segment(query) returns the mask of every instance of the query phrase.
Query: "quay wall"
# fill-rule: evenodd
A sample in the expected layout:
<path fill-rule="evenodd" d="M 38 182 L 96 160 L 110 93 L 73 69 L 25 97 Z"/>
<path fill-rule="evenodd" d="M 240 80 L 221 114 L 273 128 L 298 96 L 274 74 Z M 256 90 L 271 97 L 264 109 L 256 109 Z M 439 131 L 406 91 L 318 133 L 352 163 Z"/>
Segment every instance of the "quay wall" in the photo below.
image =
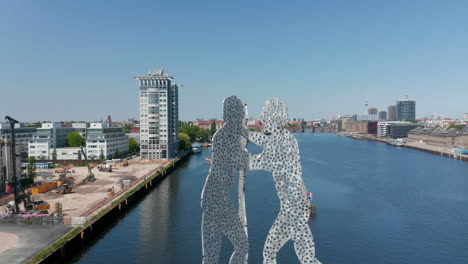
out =
<path fill-rule="evenodd" d="M 446 157 L 464 161 L 468 161 L 468 157 L 463 156 L 452 153 L 445 152 L 437 150 L 422 148 L 405 144 L 402 147 L 411 149 L 425 152 Z M 374 141 L 382 143 L 387 143 L 390 141 L 387 139 L 375 138 L 375 137 L 364 135 L 360 135 L 360 140 Z M 344 134 L 339 134 L 342 135 Z"/>

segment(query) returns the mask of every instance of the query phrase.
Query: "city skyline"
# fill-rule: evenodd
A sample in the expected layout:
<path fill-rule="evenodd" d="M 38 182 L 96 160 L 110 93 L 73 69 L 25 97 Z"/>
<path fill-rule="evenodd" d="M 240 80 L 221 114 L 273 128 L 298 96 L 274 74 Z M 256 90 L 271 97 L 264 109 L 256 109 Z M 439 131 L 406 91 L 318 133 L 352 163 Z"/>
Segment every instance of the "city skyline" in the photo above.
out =
<path fill-rule="evenodd" d="M 10 114 L 22 121 L 49 120 L 98 120 L 110 114 L 118 121 L 138 117 L 138 92 L 132 77 L 152 69 L 162 68 L 176 76 L 180 85 L 180 119 L 186 121 L 199 117 L 220 119 L 222 99 L 234 94 L 249 104 L 249 115 L 258 118 L 264 102 L 273 97 L 279 97 L 289 105 L 290 116 L 312 120 L 322 116 L 328 120 L 338 114 L 360 114 L 365 100 L 382 111 L 407 95 L 417 101 L 417 118 L 430 117 L 432 113 L 439 113 L 452 118 L 461 118 L 466 111 L 468 55 L 465 51 L 468 41 L 465 30 L 468 25 L 468 19 L 463 11 L 467 9 L 468 3 L 461 1 L 445 3 L 424 1 L 381 3 L 306 2 L 288 3 L 219 3 L 215 2 L 191 3 L 146 2 L 143 8 L 132 3 L 117 5 L 89 2 L 73 3 L 51 2 L 46 5 L 32 1 L 27 4 L 16 2 L 0 3 L 0 57 L 0 90 L 5 99 L 0 106 L 0 114 Z M 165 36 L 166 41 L 161 41 L 160 36 Z"/>

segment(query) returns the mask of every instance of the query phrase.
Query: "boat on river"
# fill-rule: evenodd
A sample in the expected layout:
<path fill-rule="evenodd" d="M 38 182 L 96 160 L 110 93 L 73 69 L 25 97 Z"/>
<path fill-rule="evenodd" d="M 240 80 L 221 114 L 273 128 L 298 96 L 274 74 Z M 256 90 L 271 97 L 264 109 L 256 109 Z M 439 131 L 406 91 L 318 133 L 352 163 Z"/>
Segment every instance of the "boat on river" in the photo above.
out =
<path fill-rule="evenodd" d="M 468 149 L 460 148 L 454 148 L 453 151 L 454 153 L 459 154 L 468 155 Z"/>
<path fill-rule="evenodd" d="M 388 144 L 394 146 L 398 147 L 402 147 L 404 144 L 404 142 L 403 141 L 393 140 L 389 142 L 388 143 Z"/>
<path fill-rule="evenodd" d="M 201 153 L 202 151 L 202 146 L 198 143 L 193 143 L 192 146 L 192 150 L 194 154 Z"/>

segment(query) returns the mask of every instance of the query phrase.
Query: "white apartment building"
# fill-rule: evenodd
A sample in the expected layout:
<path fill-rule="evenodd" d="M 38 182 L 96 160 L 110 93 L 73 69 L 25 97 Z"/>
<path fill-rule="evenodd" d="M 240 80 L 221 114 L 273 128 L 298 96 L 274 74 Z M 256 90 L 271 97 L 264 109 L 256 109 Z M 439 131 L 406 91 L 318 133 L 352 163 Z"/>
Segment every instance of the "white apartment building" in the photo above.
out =
<path fill-rule="evenodd" d="M 110 158 L 114 156 L 118 152 L 123 154 L 129 152 L 129 139 L 127 135 L 126 136 L 121 127 L 111 127 L 109 123 L 91 123 L 87 129 L 86 148 L 86 152 L 88 159 L 100 159 L 101 155 L 106 158 Z"/>
<path fill-rule="evenodd" d="M 32 139 L 34 134 L 36 134 L 37 130 L 36 128 L 32 127 L 27 127 L 22 123 L 19 123 L 15 124 L 15 138 L 16 142 L 20 147 L 20 151 L 16 154 L 21 154 L 22 156 L 27 157 L 28 153 L 28 142 Z M 0 123 L 0 140 L 6 139 L 10 139 L 11 135 L 11 128 L 9 123 Z"/>
<path fill-rule="evenodd" d="M 167 74 L 162 70 L 151 70 L 148 76 L 142 76 L 134 77 L 139 81 L 140 97 L 140 151 L 142 159 L 167 159 L 176 156 L 179 150 L 178 147 L 179 142 L 178 137 L 178 85 L 173 82 L 173 78 Z"/>

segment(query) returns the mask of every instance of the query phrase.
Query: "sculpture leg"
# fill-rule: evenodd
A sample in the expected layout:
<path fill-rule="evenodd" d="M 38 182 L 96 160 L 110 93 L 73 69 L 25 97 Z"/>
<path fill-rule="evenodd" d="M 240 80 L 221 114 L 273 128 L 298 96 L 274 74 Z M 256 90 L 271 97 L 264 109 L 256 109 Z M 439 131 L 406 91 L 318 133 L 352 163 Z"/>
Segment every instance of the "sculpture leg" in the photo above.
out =
<path fill-rule="evenodd" d="M 214 215 L 205 213 L 203 213 L 202 220 L 202 247 L 203 259 L 202 264 L 215 264 L 219 263 L 219 258 L 221 247 L 222 236 L 221 227 L 217 224 L 218 219 L 216 219 Z"/>
<path fill-rule="evenodd" d="M 263 264 L 277 264 L 276 258 L 279 251 L 290 239 L 288 228 L 285 223 L 278 219 L 284 219 L 280 213 L 270 229 L 265 244 L 263 252 Z"/>
<path fill-rule="evenodd" d="M 313 236 L 311 231 L 307 223 L 303 223 L 299 228 L 297 228 L 298 232 L 296 232 L 293 239 L 294 241 L 294 247 L 297 255 L 299 259 L 302 264 L 321 264 L 315 257 L 315 246 L 313 240 Z"/>
<path fill-rule="evenodd" d="M 239 213 L 232 203 L 228 204 L 230 205 L 226 205 L 226 212 L 225 216 L 226 218 L 221 221 L 223 233 L 231 243 L 234 247 L 234 251 L 230 259 L 230 264 L 246 264 L 248 256 L 248 240 L 246 232 L 241 220 Z"/>

